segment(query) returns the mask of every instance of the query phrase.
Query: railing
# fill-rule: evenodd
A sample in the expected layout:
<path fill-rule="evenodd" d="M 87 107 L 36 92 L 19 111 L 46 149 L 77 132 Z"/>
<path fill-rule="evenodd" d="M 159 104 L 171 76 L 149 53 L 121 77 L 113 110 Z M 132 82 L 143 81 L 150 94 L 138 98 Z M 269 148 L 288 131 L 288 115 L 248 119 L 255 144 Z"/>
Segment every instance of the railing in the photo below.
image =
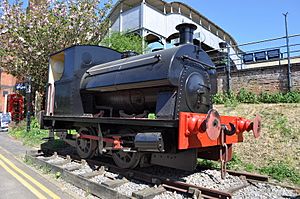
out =
<path fill-rule="evenodd" d="M 286 36 L 269 39 L 245 43 L 233 46 L 231 46 L 228 54 L 228 48 L 215 49 L 207 52 L 210 53 L 218 51 L 218 53 L 211 57 L 217 66 L 222 67 L 226 67 L 228 55 L 229 56 L 232 64 L 236 66 L 237 69 L 243 69 L 268 65 L 266 62 L 277 61 L 277 65 L 285 64 L 288 57 L 287 47 L 289 47 L 290 59 L 293 60 L 296 58 L 300 58 L 300 34 L 288 35 L 289 42 L 289 46 L 287 46 L 286 41 Z M 240 49 L 240 52 L 237 52 L 232 49 Z M 275 63 L 269 63 L 274 64 Z"/>

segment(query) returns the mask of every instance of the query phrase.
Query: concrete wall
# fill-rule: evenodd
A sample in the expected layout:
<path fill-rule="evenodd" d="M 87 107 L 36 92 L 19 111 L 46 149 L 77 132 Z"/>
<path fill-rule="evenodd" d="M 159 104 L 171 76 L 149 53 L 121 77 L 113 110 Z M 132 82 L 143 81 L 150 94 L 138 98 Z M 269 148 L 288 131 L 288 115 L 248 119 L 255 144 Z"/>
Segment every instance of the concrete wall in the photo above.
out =
<path fill-rule="evenodd" d="M 13 90 L 16 83 L 16 78 L 11 75 L 8 74 L 4 72 L 1 72 L 0 75 L 0 112 L 4 112 L 5 104 L 5 93 L 9 93 L 7 94 L 13 93 Z"/>
<path fill-rule="evenodd" d="M 231 78 L 231 86 L 233 92 L 237 92 L 242 88 L 257 94 L 264 92 L 274 93 L 279 92 L 283 92 L 287 91 L 288 87 L 287 72 L 287 65 L 277 65 L 273 66 L 257 68 L 245 69 L 233 72 L 232 71 Z M 300 91 L 300 63 L 292 65 L 292 83 L 294 91 Z M 227 86 L 226 82 L 227 82 L 226 74 L 223 72 L 219 72 L 217 82 L 218 80 L 218 92 L 222 92 L 227 90 Z"/>

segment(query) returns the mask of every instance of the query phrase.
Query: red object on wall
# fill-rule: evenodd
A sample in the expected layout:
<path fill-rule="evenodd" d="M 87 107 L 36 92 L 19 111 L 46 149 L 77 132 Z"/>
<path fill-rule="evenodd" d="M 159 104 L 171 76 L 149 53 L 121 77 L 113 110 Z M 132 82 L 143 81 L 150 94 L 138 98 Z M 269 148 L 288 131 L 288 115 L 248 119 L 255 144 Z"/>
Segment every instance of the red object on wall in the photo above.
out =
<path fill-rule="evenodd" d="M 8 101 L 8 112 L 12 113 L 11 114 L 12 121 L 18 122 L 24 119 L 24 97 L 22 95 L 18 94 L 9 94 L 7 99 Z"/>

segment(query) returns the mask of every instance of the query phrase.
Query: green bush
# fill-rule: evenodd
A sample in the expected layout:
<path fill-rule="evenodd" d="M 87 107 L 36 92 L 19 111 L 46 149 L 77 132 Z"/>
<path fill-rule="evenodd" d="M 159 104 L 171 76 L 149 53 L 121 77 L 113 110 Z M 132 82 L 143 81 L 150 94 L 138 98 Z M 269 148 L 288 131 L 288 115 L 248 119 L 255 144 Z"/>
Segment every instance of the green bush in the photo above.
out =
<path fill-rule="evenodd" d="M 277 93 L 273 94 L 264 92 L 258 95 L 257 95 L 242 88 L 238 93 L 233 93 L 233 92 L 221 94 L 219 93 L 213 96 L 213 103 L 218 104 L 223 104 L 226 106 L 234 105 L 240 103 L 300 103 L 300 92 L 295 91 L 286 93 Z"/>
<path fill-rule="evenodd" d="M 26 121 L 24 120 L 22 121 L 18 124 L 11 125 L 9 129 L 9 134 L 13 137 L 14 137 L 24 142 L 22 143 L 29 146 L 36 146 L 40 145 L 43 141 L 42 137 L 43 138 L 48 137 L 48 131 L 46 130 L 41 130 L 39 126 L 38 121 L 34 118 L 32 118 L 30 128 L 31 126 L 31 129 L 28 133 L 26 130 Z"/>
<path fill-rule="evenodd" d="M 216 93 L 213 97 L 212 100 L 214 104 L 224 104 L 224 95 L 220 93 Z"/>
<path fill-rule="evenodd" d="M 256 96 L 254 93 L 247 91 L 243 88 L 242 88 L 237 95 L 237 97 L 236 97 L 239 102 L 244 103 L 256 103 L 260 102 L 258 100 L 257 94 Z"/>
<path fill-rule="evenodd" d="M 216 104 L 223 104 L 227 107 L 233 107 L 237 106 L 239 102 L 236 95 L 232 92 L 228 93 L 221 94 L 217 93 L 218 94 L 214 95 L 212 99 L 213 99 L 213 103 Z"/>

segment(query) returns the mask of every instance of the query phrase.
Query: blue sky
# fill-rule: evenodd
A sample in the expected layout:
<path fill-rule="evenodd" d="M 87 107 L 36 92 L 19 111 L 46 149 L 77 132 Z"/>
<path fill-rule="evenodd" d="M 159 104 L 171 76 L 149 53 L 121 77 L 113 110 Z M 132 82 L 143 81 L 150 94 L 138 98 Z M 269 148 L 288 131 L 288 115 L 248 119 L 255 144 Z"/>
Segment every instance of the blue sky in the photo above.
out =
<path fill-rule="evenodd" d="M 181 2 L 185 3 L 198 11 L 223 29 L 228 33 L 240 44 L 267 39 L 275 38 L 285 36 L 285 21 L 282 13 L 288 12 L 288 31 L 289 35 L 300 34 L 300 0 L 181 0 Z M 284 38 L 276 41 L 260 43 L 261 44 L 250 45 L 239 47 L 245 52 L 255 52 L 263 50 L 267 48 L 278 48 L 287 44 Z M 290 47 L 291 56 L 296 56 L 300 55 L 300 36 L 296 37 L 290 39 L 290 45 L 296 45 Z M 281 47 L 280 50 L 286 57 L 286 47 Z"/>
<path fill-rule="evenodd" d="M 240 44 L 260 40 L 284 36 L 285 34 L 284 16 L 281 14 L 288 12 L 288 30 L 290 35 L 295 34 L 300 34 L 300 0 L 172 0 L 173 1 L 180 1 L 192 7 L 222 28 L 231 35 L 232 35 L 239 45 Z M 246 47 L 243 46 L 244 50 L 250 50 L 264 48 L 266 45 L 270 47 L 284 45 L 284 40 L 279 41 Z M 300 43 L 300 37 L 290 39 L 290 43 Z M 25 5 L 27 5 L 27 0 L 24 0 Z M 170 3 L 171 0 L 165 0 Z M 115 3 L 118 0 L 114 0 Z"/>
<path fill-rule="evenodd" d="M 281 14 L 288 12 L 288 26 L 289 34 L 300 34 L 300 0 L 180 0 L 183 2 L 197 10 L 202 14 L 218 25 L 235 38 L 238 43 L 242 43 L 276 37 L 285 35 L 284 16 Z"/>

